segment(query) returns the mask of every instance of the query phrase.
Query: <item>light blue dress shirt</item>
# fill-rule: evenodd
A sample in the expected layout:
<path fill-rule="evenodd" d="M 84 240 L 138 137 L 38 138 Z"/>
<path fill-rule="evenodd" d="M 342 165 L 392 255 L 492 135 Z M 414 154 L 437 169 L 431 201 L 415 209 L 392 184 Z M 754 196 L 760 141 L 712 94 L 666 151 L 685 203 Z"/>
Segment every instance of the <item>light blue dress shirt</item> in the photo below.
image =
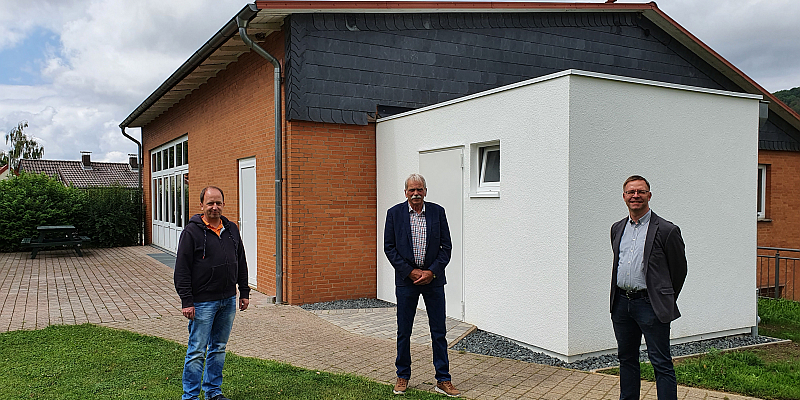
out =
<path fill-rule="evenodd" d="M 619 249 L 619 262 L 617 274 L 617 286 L 625 290 L 639 290 L 646 289 L 646 285 L 643 256 L 645 243 L 651 215 L 651 211 L 649 211 L 635 223 L 629 217 L 622 236 Z"/>

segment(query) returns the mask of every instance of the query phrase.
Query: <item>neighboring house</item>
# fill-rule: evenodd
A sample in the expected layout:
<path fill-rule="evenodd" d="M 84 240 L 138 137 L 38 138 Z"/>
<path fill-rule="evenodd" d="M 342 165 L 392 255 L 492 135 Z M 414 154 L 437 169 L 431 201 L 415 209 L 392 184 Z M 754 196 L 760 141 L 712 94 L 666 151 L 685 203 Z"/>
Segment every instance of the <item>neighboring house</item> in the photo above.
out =
<path fill-rule="evenodd" d="M 128 163 L 92 162 L 88 152 L 82 152 L 82 161 L 31 159 L 23 159 L 19 161 L 18 172 L 43 173 L 56 179 L 65 185 L 83 189 L 118 185 L 128 188 L 139 188 L 138 167 L 136 156 L 131 156 Z"/>
<path fill-rule="evenodd" d="M 10 171 L 9 165 L 7 164 L 0 167 L 0 180 L 8 179 L 13 175 Z"/>
<path fill-rule="evenodd" d="M 624 124 L 661 133 L 628 129 L 626 141 L 619 144 L 659 142 L 678 152 L 727 161 L 729 170 L 706 169 L 721 165 L 679 155 L 684 162 L 654 173 L 654 206 L 682 227 L 697 227 L 686 207 L 702 208 L 699 199 L 708 199 L 710 212 L 726 210 L 717 206 L 723 200 L 733 204 L 723 217 L 742 232 L 712 240 L 687 231 L 692 262 L 686 296 L 680 301 L 688 322 L 707 317 L 697 328 L 676 324 L 673 334 L 677 340 L 742 333 L 755 323 L 754 260 L 757 229 L 750 218 L 739 214 L 756 193 L 755 183 L 746 188 L 747 169 L 756 170 L 759 131 L 787 140 L 800 137 L 800 117 L 658 9 L 654 3 L 310 2 L 257 2 L 238 13 L 121 123 L 121 129 L 141 126 L 148 242 L 175 252 L 184 221 L 199 208 L 199 191 L 208 184 L 225 190 L 226 216 L 240 224 L 254 288 L 292 304 L 374 296 L 394 300 L 384 283 L 387 270 L 380 239 L 386 206 L 402 201 L 402 175 L 425 168 L 422 153 L 454 147 L 463 149 L 466 168 L 461 182 L 463 254 L 450 268 L 462 271 L 463 281 L 450 279 L 448 303 L 457 305 L 449 314 L 495 332 L 502 329 L 488 310 L 503 310 L 512 302 L 525 311 L 512 329 L 557 320 L 559 340 L 526 338 L 527 343 L 567 359 L 607 350 L 614 344 L 606 309 L 611 257 L 607 231 L 595 239 L 590 257 L 572 235 L 581 223 L 568 215 L 548 222 L 570 225 L 562 237 L 514 228 L 520 248 L 534 246 L 551 260 L 559 260 L 559 275 L 509 282 L 535 293 L 552 294 L 543 301 L 474 275 L 476 267 L 491 275 L 499 265 L 538 269 L 512 252 L 496 251 L 485 259 L 465 247 L 475 229 L 506 230 L 525 219 L 506 216 L 475 223 L 465 211 L 471 207 L 501 208 L 535 188 L 536 183 L 507 187 L 505 182 L 526 171 L 539 175 L 557 167 L 563 178 L 555 201 L 571 203 L 569 210 L 580 208 L 582 198 L 603 203 L 585 236 L 625 215 L 620 186 L 626 175 L 642 172 L 633 154 L 623 159 L 590 159 L 602 166 L 582 164 L 577 152 L 557 159 L 530 143 L 530 154 L 504 144 L 511 137 L 498 130 L 517 127 L 539 114 L 558 110 L 542 139 L 571 148 L 575 139 L 586 141 L 574 149 L 603 148 L 608 138 L 618 138 Z M 386 142 L 380 127 L 393 124 L 392 115 L 452 101 L 486 104 L 485 114 L 448 116 L 421 130 L 393 132 L 397 145 L 412 147 L 416 157 L 392 158 L 376 146 Z M 617 102 L 626 107 L 628 90 L 639 91 L 675 108 L 666 120 L 656 110 L 626 113 L 609 132 L 580 136 L 591 124 L 576 110 L 564 115 L 564 106 L 580 105 L 604 111 Z M 738 174 L 740 192 L 730 200 L 696 192 L 709 188 L 665 173 L 680 170 L 690 177 Z M 463 100 L 472 95 L 495 98 L 486 92 L 539 78 L 529 89 L 544 96 L 519 103 Z M 736 305 L 724 322 L 709 313 L 720 297 Z M 603 170 L 616 167 L 597 184 L 582 180 L 577 168 Z M 727 116 L 743 123 L 723 136 L 704 121 L 724 122 Z M 704 284 L 720 275 L 732 276 L 731 286 L 709 291 Z M 674 107 L 670 93 L 696 107 Z M 579 321 L 590 311 L 597 318 L 593 327 Z M 603 332 L 596 341 L 574 344 L 599 331 Z M 436 141 L 414 143 L 424 131 Z M 617 113 L 585 112 L 602 120 Z M 709 265 L 694 265 L 709 260 L 701 251 L 718 257 Z M 479 158 L 489 170 L 486 176 L 477 171 Z M 443 189 L 431 185 L 431 200 Z M 536 213 L 554 208 L 536 203 Z M 605 99 L 608 105 L 590 103 L 593 98 Z M 273 61 L 282 67 L 277 81 Z M 484 115 L 485 121 L 473 121 L 473 115 Z M 592 90 L 605 84 L 609 92 Z"/>

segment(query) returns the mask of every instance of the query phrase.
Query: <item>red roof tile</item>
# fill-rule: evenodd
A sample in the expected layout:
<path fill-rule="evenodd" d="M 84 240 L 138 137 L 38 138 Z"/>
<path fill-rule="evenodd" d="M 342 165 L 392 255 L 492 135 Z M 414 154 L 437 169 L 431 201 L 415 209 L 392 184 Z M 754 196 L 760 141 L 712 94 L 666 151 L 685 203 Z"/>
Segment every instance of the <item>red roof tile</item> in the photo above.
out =
<path fill-rule="evenodd" d="M 138 171 L 132 170 L 128 163 L 95 162 L 91 162 L 91 169 L 84 169 L 81 161 L 30 159 L 24 159 L 19 161 L 19 171 L 38 173 L 44 173 L 57 179 L 66 185 L 73 185 L 79 188 L 106 187 L 115 184 L 130 188 L 138 188 Z"/>

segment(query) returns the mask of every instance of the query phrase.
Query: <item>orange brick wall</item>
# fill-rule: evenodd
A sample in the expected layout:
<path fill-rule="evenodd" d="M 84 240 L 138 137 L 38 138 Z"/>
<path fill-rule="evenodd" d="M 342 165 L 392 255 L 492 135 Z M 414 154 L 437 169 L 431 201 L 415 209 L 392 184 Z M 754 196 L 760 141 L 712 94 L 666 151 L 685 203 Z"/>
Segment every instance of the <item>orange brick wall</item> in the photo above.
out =
<path fill-rule="evenodd" d="M 767 164 L 766 191 L 766 219 L 772 221 L 758 221 L 757 238 L 758 246 L 800 249 L 800 152 L 778 151 L 769 151 L 759 150 L 759 164 Z M 800 276 L 796 275 L 797 261 L 788 261 L 788 266 L 785 262 L 781 262 L 780 283 L 783 287 L 781 293 L 783 297 L 800 301 Z M 774 287 L 774 260 L 759 258 L 757 270 L 759 287 Z M 780 252 L 783 257 L 800 257 L 800 254 L 791 252 Z M 757 254 L 774 256 L 775 251 L 759 250 Z"/>
<path fill-rule="evenodd" d="M 296 304 L 376 296 L 376 191 L 375 125 L 362 126 L 329 124 L 295 121 L 288 123 L 286 142 L 287 161 L 285 165 L 287 204 L 286 248 L 287 300 L 292 304 Z"/>
<path fill-rule="evenodd" d="M 248 265 L 251 272 L 256 267 L 259 291 L 271 295 L 275 294 L 274 177 L 274 152 L 273 65 L 252 51 L 240 56 L 237 62 L 229 64 L 227 68 L 142 129 L 142 140 L 144 156 L 144 186 L 147 205 L 146 218 L 146 236 L 148 244 L 152 242 L 151 229 L 150 150 L 188 133 L 189 165 L 190 214 L 200 213 L 199 192 L 206 185 L 219 186 L 225 193 L 224 215 L 232 221 L 238 221 L 239 208 L 238 193 L 238 160 L 252 157 L 256 159 L 258 217 L 258 265 Z M 284 39 L 282 33 L 276 32 L 260 45 L 279 59 L 283 59 Z"/>
<path fill-rule="evenodd" d="M 791 248 L 800 249 L 800 152 L 778 151 L 771 151 L 759 150 L 759 164 L 767 164 L 766 203 L 766 218 L 772 221 L 758 221 L 757 239 L 758 246 Z"/>
<path fill-rule="evenodd" d="M 284 266 L 284 302 L 295 304 L 376 296 L 376 190 L 375 125 L 355 126 L 292 121 L 284 124 L 283 160 Z M 190 203 L 197 206 L 190 211 L 199 212 L 199 192 L 206 185 L 220 186 L 225 193 L 225 216 L 234 221 L 238 220 L 238 160 L 255 156 L 256 160 L 258 215 L 258 265 L 248 267 L 257 269 L 259 291 L 271 295 L 275 294 L 274 180 L 273 68 L 269 62 L 250 51 L 143 129 L 145 198 L 147 202 L 147 241 L 151 242 L 150 150 L 188 133 L 189 153 Z M 272 34 L 261 46 L 279 59 L 283 59 L 284 39 L 282 34 Z"/>

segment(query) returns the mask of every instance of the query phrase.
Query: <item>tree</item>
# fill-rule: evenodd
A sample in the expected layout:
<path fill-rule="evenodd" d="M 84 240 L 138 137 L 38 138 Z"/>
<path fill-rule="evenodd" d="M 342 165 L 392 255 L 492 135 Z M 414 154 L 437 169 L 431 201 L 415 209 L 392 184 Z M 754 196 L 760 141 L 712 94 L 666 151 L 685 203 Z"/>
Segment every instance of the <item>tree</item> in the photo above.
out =
<path fill-rule="evenodd" d="M 796 88 L 775 92 L 774 94 L 777 98 L 793 109 L 800 114 L 800 87 L 794 87 Z"/>
<path fill-rule="evenodd" d="M 29 126 L 27 121 L 20 121 L 18 126 L 10 130 L 5 136 L 5 143 L 11 145 L 10 151 L 0 151 L 0 166 L 9 164 L 10 169 L 16 169 L 20 159 L 41 159 L 44 154 L 44 148 L 35 140 L 26 136 L 23 130 Z"/>

